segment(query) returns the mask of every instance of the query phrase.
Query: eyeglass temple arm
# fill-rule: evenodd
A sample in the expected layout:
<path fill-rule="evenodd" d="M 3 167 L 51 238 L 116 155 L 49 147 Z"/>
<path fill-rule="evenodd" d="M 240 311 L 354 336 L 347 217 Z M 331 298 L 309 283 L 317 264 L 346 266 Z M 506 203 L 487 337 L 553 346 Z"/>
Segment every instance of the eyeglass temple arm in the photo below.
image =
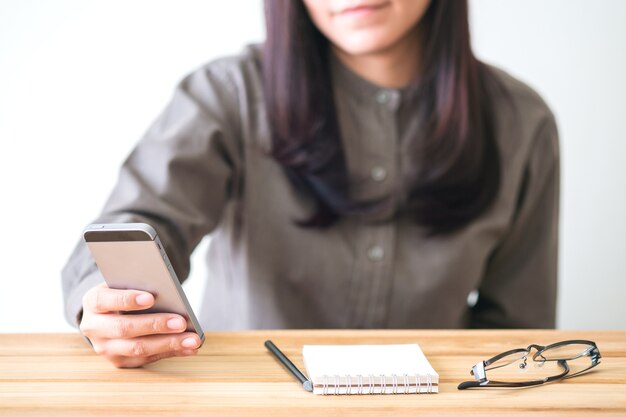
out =
<path fill-rule="evenodd" d="M 516 382 L 506 382 L 492 381 L 487 380 L 483 381 L 467 381 L 460 383 L 456 388 L 460 390 L 471 388 L 492 387 L 499 387 L 516 388 L 527 387 L 531 386 L 540 385 L 551 381 L 539 380 L 524 382 L 514 383 Z"/>
<path fill-rule="evenodd" d="M 561 374 L 544 378 L 540 380 L 536 380 L 520 382 L 512 382 L 490 381 L 486 379 L 485 365 L 484 361 L 477 363 L 470 372 L 477 379 L 474 381 L 468 381 L 460 383 L 457 388 L 461 390 L 469 388 L 475 388 L 487 386 L 494 387 L 525 387 L 539 385 L 557 380 L 565 377 L 569 372 L 569 367 L 566 361 L 559 359 L 558 364 L 564 369 Z M 478 376 L 482 376 L 480 380 Z"/>

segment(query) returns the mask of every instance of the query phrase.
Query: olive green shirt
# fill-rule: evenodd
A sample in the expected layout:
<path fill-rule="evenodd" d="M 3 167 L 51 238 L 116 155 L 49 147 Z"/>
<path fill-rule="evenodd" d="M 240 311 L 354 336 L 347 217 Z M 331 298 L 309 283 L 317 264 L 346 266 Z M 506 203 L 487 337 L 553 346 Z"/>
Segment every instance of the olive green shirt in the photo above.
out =
<path fill-rule="evenodd" d="M 205 235 L 213 236 L 206 256 L 209 274 L 199 319 L 205 330 L 285 328 L 383 328 L 554 327 L 555 319 L 558 225 L 559 170 L 558 138 L 554 117 L 542 99 L 529 87 L 500 70 L 493 68 L 508 94 L 493 93 L 496 135 L 503 170 L 499 195 L 489 210 L 465 227 L 449 235 L 431 237 L 407 215 L 388 216 L 392 220 L 355 216 L 341 219 L 336 225 L 324 230 L 298 227 L 293 221 L 309 218 L 313 208 L 312 197 L 292 187 L 278 163 L 267 155 L 270 139 L 258 62 L 261 58 L 259 46 L 250 46 L 237 56 L 219 59 L 200 68 L 182 80 L 170 102 L 123 164 L 117 184 L 96 222 L 147 222 L 156 228 L 181 280 L 188 276 L 190 254 Z M 415 114 L 417 96 L 412 89 L 381 89 L 354 74 L 335 59 L 331 63 L 338 119 L 355 198 L 378 198 L 393 194 L 407 169 L 411 169 L 404 146 L 423 128 Z M 67 319 L 75 326 L 80 318 L 82 297 L 87 290 L 103 281 L 85 244 L 80 241 L 62 273 Z M 468 295 L 476 289 L 479 294 L 477 303 L 468 305 Z"/>

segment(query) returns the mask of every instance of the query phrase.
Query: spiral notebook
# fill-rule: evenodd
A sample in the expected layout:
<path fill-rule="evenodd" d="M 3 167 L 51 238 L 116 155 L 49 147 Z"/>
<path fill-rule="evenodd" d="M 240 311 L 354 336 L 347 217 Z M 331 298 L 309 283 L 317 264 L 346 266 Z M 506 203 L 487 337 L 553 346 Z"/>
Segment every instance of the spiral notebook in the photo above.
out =
<path fill-rule="evenodd" d="M 439 377 L 417 344 L 403 344 L 399 345 L 304 345 L 303 350 L 303 357 L 308 376 L 313 384 L 313 394 L 331 395 L 354 394 L 398 394 L 437 393 Z"/>

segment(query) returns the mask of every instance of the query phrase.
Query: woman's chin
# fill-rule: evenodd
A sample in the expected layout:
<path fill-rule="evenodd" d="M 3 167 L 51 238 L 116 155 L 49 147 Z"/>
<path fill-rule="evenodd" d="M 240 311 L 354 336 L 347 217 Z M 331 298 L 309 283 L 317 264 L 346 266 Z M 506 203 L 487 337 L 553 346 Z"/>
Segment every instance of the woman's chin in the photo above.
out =
<path fill-rule="evenodd" d="M 361 34 L 348 37 L 339 42 L 335 42 L 335 46 L 343 52 L 350 55 L 363 55 L 374 54 L 383 51 L 388 48 L 393 44 L 393 39 L 389 39 L 376 35 L 373 36 L 369 34 Z"/>

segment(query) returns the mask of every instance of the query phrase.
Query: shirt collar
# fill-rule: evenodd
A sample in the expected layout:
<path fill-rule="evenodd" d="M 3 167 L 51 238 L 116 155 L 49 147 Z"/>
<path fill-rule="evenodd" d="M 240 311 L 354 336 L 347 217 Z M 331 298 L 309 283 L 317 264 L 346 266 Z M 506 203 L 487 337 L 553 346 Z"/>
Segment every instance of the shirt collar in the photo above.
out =
<path fill-rule="evenodd" d="M 406 101 L 415 97 L 419 89 L 419 84 L 417 80 L 408 86 L 401 88 L 391 88 L 381 87 L 359 76 L 347 67 L 332 53 L 330 53 L 330 61 L 332 78 L 334 88 L 356 99 L 361 102 L 388 106 L 394 110 L 398 108 L 402 102 Z"/>

